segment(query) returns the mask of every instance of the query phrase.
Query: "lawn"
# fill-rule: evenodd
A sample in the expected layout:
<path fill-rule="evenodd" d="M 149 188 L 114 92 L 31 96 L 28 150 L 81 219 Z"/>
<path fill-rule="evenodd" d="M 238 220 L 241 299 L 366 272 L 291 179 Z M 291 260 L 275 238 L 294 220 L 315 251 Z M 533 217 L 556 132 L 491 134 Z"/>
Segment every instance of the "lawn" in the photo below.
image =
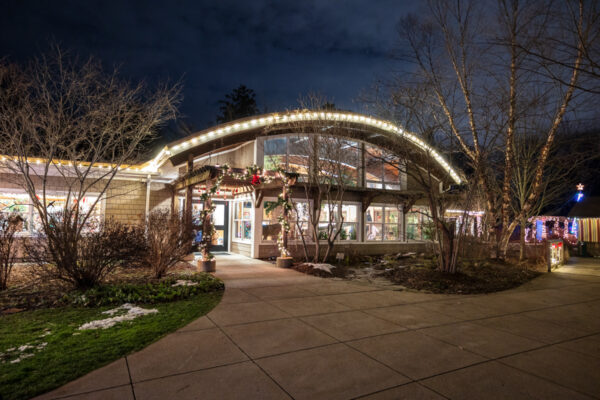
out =
<path fill-rule="evenodd" d="M 85 323 L 111 317 L 101 312 L 116 308 L 115 304 L 98 307 L 79 307 L 71 305 L 55 308 L 38 309 L 0 316 L 0 400 L 25 399 L 51 390 L 123 356 L 141 349 L 165 335 L 174 331 L 206 313 L 216 306 L 221 299 L 222 291 L 218 290 L 194 295 L 186 299 L 150 304 L 135 304 L 145 309 L 155 309 L 159 311 L 128 321 L 120 322 L 107 329 L 79 330 L 78 328 Z M 27 346 L 20 354 L 34 354 L 15 363 L 20 346 Z"/>

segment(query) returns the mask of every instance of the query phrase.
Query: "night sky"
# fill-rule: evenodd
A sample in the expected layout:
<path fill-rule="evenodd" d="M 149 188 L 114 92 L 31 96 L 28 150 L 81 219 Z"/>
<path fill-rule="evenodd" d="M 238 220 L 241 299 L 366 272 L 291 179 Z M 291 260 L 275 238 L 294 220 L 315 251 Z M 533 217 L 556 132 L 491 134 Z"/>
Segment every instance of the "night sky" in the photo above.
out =
<path fill-rule="evenodd" d="M 394 0 L 319 0 L 285 1 L 281 0 L 139 1 L 80 0 L 72 1 L 35 1 L 11 0 L 3 2 L 0 18 L 0 55 L 20 63 L 47 50 L 49 42 L 55 42 L 81 56 L 95 55 L 108 67 L 119 65 L 124 76 L 133 80 L 145 80 L 151 83 L 167 80 L 183 82 L 184 100 L 181 108 L 182 118 L 196 128 L 204 128 L 214 124 L 218 109 L 217 101 L 242 83 L 255 90 L 260 110 L 268 112 L 297 107 L 299 96 L 316 91 L 345 110 L 364 111 L 359 96 L 378 78 L 399 67 L 391 57 L 398 43 L 396 24 L 405 13 L 416 11 L 414 2 Z"/>

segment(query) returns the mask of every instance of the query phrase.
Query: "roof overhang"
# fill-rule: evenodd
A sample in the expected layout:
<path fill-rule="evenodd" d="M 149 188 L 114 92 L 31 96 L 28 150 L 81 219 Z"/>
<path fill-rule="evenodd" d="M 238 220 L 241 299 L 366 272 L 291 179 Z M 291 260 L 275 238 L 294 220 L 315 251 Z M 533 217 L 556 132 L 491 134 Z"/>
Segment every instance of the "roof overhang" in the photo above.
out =
<path fill-rule="evenodd" d="M 299 110 L 289 112 L 268 114 L 241 119 L 200 131 L 165 146 L 157 155 L 143 166 L 148 170 L 156 171 L 169 160 L 174 165 L 179 165 L 189 160 L 220 148 L 247 141 L 260 136 L 284 133 L 300 132 L 303 126 L 313 126 L 317 124 L 328 125 L 345 128 L 350 132 L 362 132 L 361 136 L 353 133 L 347 136 L 376 144 L 389 140 L 400 138 L 431 157 L 437 164 L 454 182 L 459 184 L 465 181 L 464 176 L 451 166 L 439 152 L 415 134 L 406 131 L 391 122 L 359 114 L 345 112 L 313 111 Z"/>

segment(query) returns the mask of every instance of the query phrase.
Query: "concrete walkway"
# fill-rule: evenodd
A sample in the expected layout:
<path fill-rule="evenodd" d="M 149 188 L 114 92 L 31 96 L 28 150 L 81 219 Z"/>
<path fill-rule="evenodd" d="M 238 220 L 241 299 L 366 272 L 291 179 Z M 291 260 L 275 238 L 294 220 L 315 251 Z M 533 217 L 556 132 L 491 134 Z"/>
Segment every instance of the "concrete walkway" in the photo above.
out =
<path fill-rule="evenodd" d="M 360 399 L 577 399 L 600 398 L 600 261 L 581 264 L 586 274 L 573 273 L 578 267 L 565 267 L 514 290 L 492 295 L 462 296 L 432 295 L 316 278 L 277 268 L 267 263 L 235 256 L 220 256 L 217 263 L 218 275 L 227 283 L 223 301 L 209 314 L 138 352 L 91 373 L 40 398 L 102 399 Z"/>

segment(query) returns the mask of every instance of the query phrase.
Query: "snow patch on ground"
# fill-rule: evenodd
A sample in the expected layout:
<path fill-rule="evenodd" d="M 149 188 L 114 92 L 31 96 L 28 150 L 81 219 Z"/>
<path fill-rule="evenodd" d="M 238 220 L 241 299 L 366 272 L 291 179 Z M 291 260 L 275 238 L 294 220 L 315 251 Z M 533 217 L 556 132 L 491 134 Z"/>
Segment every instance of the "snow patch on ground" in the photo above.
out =
<path fill-rule="evenodd" d="M 104 313 L 102 314 L 111 315 L 119 314 L 116 316 L 104 319 L 91 321 L 82 325 L 78 328 L 79 330 L 102 329 L 107 329 L 121 322 L 133 320 L 142 316 L 158 312 L 158 309 L 145 309 L 129 303 L 126 303 L 116 308 L 102 312 Z"/>
<path fill-rule="evenodd" d="M 198 282 L 194 282 L 190 280 L 177 280 L 174 284 L 170 285 L 173 287 L 182 286 L 194 286 L 198 285 Z"/>
<path fill-rule="evenodd" d="M 330 264 L 322 263 L 306 263 L 314 269 L 318 269 L 324 271 L 328 273 L 332 273 L 331 270 L 335 268 L 335 266 Z"/>
<path fill-rule="evenodd" d="M 32 344 L 28 343 L 17 347 L 7 348 L 4 352 L 0 352 L 0 359 L 2 364 L 9 362 L 10 364 L 14 364 L 18 363 L 27 358 L 33 357 L 36 353 L 42 350 L 47 346 L 47 342 L 43 342 L 38 344 Z"/>

